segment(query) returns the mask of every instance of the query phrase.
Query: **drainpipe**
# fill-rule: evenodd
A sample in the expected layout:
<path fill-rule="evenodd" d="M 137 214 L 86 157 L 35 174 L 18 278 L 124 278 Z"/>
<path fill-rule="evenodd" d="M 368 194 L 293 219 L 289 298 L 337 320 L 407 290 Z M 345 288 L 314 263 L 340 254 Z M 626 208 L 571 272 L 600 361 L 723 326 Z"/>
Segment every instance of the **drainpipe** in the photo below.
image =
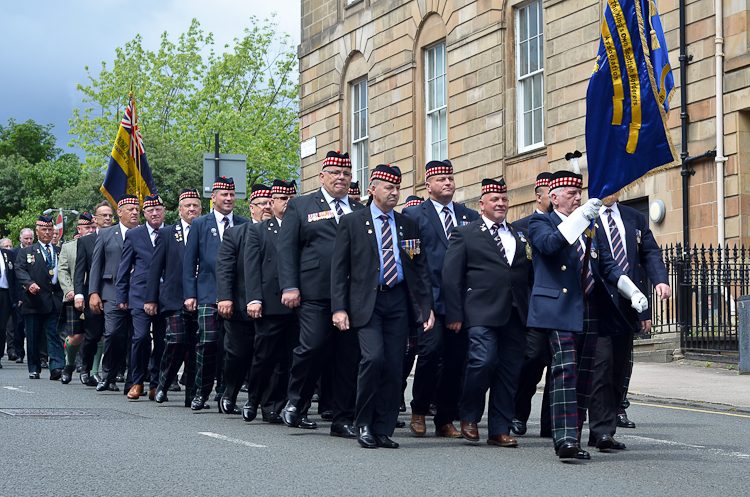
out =
<path fill-rule="evenodd" d="M 679 37 L 680 53 L 679 57 L 680 67 L 680 108 L 681 130 L 681 152 L 682 168 L 681 172 L 682 180 L 682 202 L 683 224 L 683 246 L 687 251 L 690 242 L 689 229 L 689 177 L 695 174 L 695 171 L 688 168 L 688 131 L 689 117 L 687 111 L 687 64 L 692 60 L 692 56 L 688 56 L 686 53 L 685 30 L 686 32 L 685 17 L 685 0 L 679 0 Z"/>
<path fill-rule="evenodd" d="M 716 156 L 715 160 L 716 170 L 716 190 L 717 208 L 718 242 L 719 246 L 723 246 L 725 242 L 724 179 L 724 164 L 728 159 L 724 156 L 723 95 L 723 60 L 724 56 L 723 49 L 723 5 L 722 0 L 715 0 L 715 46 L 716 120 Z"/>

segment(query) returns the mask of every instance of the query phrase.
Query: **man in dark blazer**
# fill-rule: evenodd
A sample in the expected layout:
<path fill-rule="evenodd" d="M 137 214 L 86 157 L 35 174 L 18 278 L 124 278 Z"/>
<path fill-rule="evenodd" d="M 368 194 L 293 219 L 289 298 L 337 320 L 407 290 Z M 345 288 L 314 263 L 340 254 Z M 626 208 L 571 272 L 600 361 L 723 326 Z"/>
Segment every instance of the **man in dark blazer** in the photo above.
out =
<path fill-rule="evenodd" d="M 103 345 L 102 339 L 104 332 L 104 315 L 100 313 L 93 313 L 89 304 L 89 289 L 90 271 L 93 260 L 93 250 L 100 230 L 111 227 L 114 214 L 109 202 L 103 201 L 95 206 L 94 212 L 97 227 L 93 233 L 83 236 L 77 240 L 77 244 L 74 277 L 74 305 L 76 310 L 84 313 L 84 337 L 81 347 L 82 371 L 79 377 L 82 384 L 89 386 L 96 387 L 102 377 L 97 373 L 92 376 L 90 371 L 94 368 L 98 371 Z"/>
<path fill-rule="evenodd" d="M 348 153 L 332 152 L 328 153 L 319 176 L 322 187 L 313 193 L 290 200 L 284 218 L 284 227 L 280 233 L 278 247 L 279 281 L 282 292 L 282 303 L 291 308 L 299 307 L 300 345 L 295 349 L 288 390 L 288 401 L 282 412 L 282 419 L 288 426 L 317 427 L 314 423 L 306 421 L 306 410 L 327 357 L 332 368 L 332 393 L 333 421 L 330 435 L 354 438 L 356 433 L 353 427 L 357 366 L 359 350 L 356 334 L 341 333 L 332 326 L 330 300 L 332 255 L 337 226 L 342 216 L 365 207 L 347 198 L 351 177 L 351 163 Z"/>
<path fill-rule="evenodd" d="M 417 206 L 402 209 L 404 215 L 418 222 L 422 240 L 422 250 L 426 255 L 430 267 L 435 315 L 435 327 L 429 332 L 420 333 L 418 337 L 418 356 L 413 385 L 412 415 L 410 429 L 415 436 L 423 436 L 426 432 L 426 417 L 434 398 L 437 406 L 434 422 L 437 436 L 460 437 L 460 433 L 453 424 L 453 420 L 458 418 L 458 406 L 467 347 L 467 336 L 465 331 L 455 332 L 445 326 L 445 307 L 442 289 L 442 276 L 445 254 L 449 244 L 450 235 L 454 227 L 466 225 L 480 218 L 477 212 L 453 201 L 455 186 L 452 164 L 447 161 L 431 161 L 426 165 L 425 184 L 429 198 Z"/>
<path fill-rule="evenodd" d="M 181 220 L 174 224 L 160 229 L 154 249 L 154 254 L 147 281 L 144 310 L 149 317 L 161 314 L 166 323 L 165 347 L 160 366 L 159 383 L 154 399 L 158 404 L 168 401 L 167 390 L 177 376 L 180 366 L 185 362 L 185 407 L 189 407 L 195 391 L 196 347 L 198 330 L 197 311 L 190 312 L 184 307 L 183 290 L 183 267 L 185 248 L 193 220 L 200 216 L 202 208 L 198 191 L 194 189 L 183 189 L 179 197 L 178 210 Z"/>
<path fill-rule="evenodd" d="M 527 322 L 528 326 L 547 330 L 552 355 L 551 396 L 552 432 L 555 451 L 559 458 L 590 459 L 590 454 L 580 448 L 581 429 L 586 416 L 591 375 L 600 318 L 626 325 L 625 319 L 619 311 L 603 282 L 607 280 L 641 312 L 648 306 L 646 298 L 618 266 L 606 245 L 598 243 L 591 232 L 590 223 L 597 217 L 601 201 L 593 198 L 581 206 L 582 175 L 567 171 L 559 171 L 553 174 L 550 183 L 550 198 L 555 210 L 547 214 L 534 214 L 530 222 L 529 238 L 533 254 L 534 283 Z"/>
<path fill-rule="evenodd" d="M 0 322 L 6 324 L 6 329 L 10 318 L 19 299 L 17 295 L 14 266 L 15 253 L 10 249 L 0 248 Z M 11 359 L 11 351 L 14 350 L 14 343 L 8 343 L 9 359 Z M 15 329 L 13 334 L 8 333 L 8 339 L 13 340 L 15 336 Z M 3 331 L 1 335 L 3 345 L 7 333 Z M 0 355 L 4 349 L 0 348 Z M 12 359 L 17 359 L 17 356 Z"/>
<path fill-rule="evenodd" d="M 62 306 L 62 292 L 58 279 L 58 271 L 59 247 L 51 244 L 54 227 L 52 217 L 40 216 L 37 221 L 36 231 L 38 243 L 19 250 L 15 265 L 15 276 L 23 291 L 22 305 L 27 341 L 27 358 L 29 377 L 33 379 L 39 379 L 41 371 L 40 349 L 42 340 L 46 337 L 51 380 L 60 380 L 64 364 L 64 350 L 62 340 L 57 331 L 57 326 Z"/>
<path fill-rule="evenodd" d="M 24 329 L 24 320 L 22 312 L 22 299 L 23 291 L 17 279 L 16 284 L 15 293 L 18 298 L 18 302 L 14 303 L 12 318 L 13 318 L 14 336 L 13 343 L 16 356 L 15 363 L 23 363 L 24 353 L 24 341 L 26 336 Z M 29 228 L 21 228 L 19 235 L 19 239 L 20 245 L 12 249 L 12 262 L 15 262 L 18 252 L 23 248 L 30 246 L 34 243 L 34 231 Z"/>
<path fill-rule="evenodd" d="M 341 218 L 334 246 L 331 279 L 331 307 L 334 325 L 343 333 L 358 333 L 361 357 L 357 382 L 355 418 L 359 444 L 365 448 L 398 448 L 398 444 L 389 438 L 394 432 L 399 412 L 401 372 L 410 321 L 410 298 L 418 303 L 420 311 L 419 321 L 424 322 L 424 330 L 428 332 L 434 323 L 432 288 L 425 254 L 421 250 L 420 232 L 416 222 L 392 210 L 399 203 L 401 176 L 399 168 L 381 164 L 372 171 L 368 192 L 372 201 L 368 208 Z"/>
<path fill-rule="evenodd" d="M 132 331 L 132 320 L 129 312 L 117 306 L 115 285 L 123 250 L 125 234 L 138 226 L 140 210 L 139 199 L 135 195 L 125 194 L 118 199 L 117 213 L 119 220 L 118 225 L 100 231 L 96 239 L 93 251 L 89 282 L 89 305 L 95 314 L 103 313 L 105 322 L 103 370 L 102 379 L 97 385 L 97 391 L 120 391 L 115 382 L 116 377 L 125 360 Z M 129 368 L 125 384 L 127 391 L 131 382 L 132 368 Z"/>
<path fill-rule="evenodd" d="M 247 223 L 247 219 L 234 215 L 233 210 L 235 203 L 235 187 L 233 178 L 217 177 L 213 185 L 211 197 L 215 208 L 208 214 L 193 221 L 185 250 L 185 256 L 183 270 L 183 281 L 184 305 L 189 312 L 198 311 L 199 337 L 197 348 L 196 394 L 191 404 L 191 410 L 202 410 L 214 386 L 214 380 L 218 377 L 217 398 L 223 393 L 224 387 L 221 380 L 221 371 L 223 363 L 223 318 L 218 314 L 217 299 L 217 288 L 215 270 L 217 253 L 225 232 L 231 227 Z"/>
<path fill-rule="evenodd" d="M 159 368 L 163 354 L 166 324 L 164 317 L 158 314 L 152 316 L 147 314 L 144 309 L 147 281 L 154 252 L 154 247 L 159 231 L 164 225 L 165 208 L 161 197 L 157 194 L 143 198 L 143 211 L 147 223 L 130 230 L 126 233 L 116 281 L 116 299 L 119 309 L 130 312 L 133 328 L 133 334 L 130 350 L 131 387 L 126 396 L 132 400 L 137 400 L 144 393 L 144 381 L 150 379 L 148 396 L 150 400 L 155 400 L 155 395 L 159 380 Z M 152 332 L 153 334 L 153 354 L 152 351 Z"/>
<path fill-rule="evenodd" d="M 246 311 L 247 302 L 245 284 L 245 246 L 248 234 L 256 224 L 249 222 L 227 229 L 217 254 L 215 270 L 217 290 L 218 312 L 223 320 L 224 334 L 224 351 L 223 376 L 226 388 L 218 403 L 219 411 L 228 414 L 241 414 L 236 402 L 242 384 L 249 371 L 254 353 L 255 331 L 254 323 Z M 251 194 L 250 202 L 259 199 L 270 200 L 270 188 L 256 183 Z M 262 209 L 256 208 L 257 213 Z"/>
<path fill-rule="evenodd" d="M 247 233 L 244 256 L 245 283 L 247 304 L 246 313 L 254 319 L 255 333 L 254 354 L 249 377 L 248 400 L 242 410 L 243 419 L 249 422 L 255 419 L 259 402 L 263 401 L 261 409 L 263 420 L 270 423 L 282 423 L 280 414 L 285 402 L 293 351 L 299 344 L 299 325 L 297 316 L 292 309 L 282 304 L 278 273 L 277 248 L 280 231 L 289 200 L 297 196 L 295 182 L 275 179 L 271 191 L 274 218 L 266 220 Z M 265 391 L 268 397 L 265 401 L 261 398 Z"/>
<path fill-rule="evenodd" d="M 517 435 L 524 435 L 527 430 L 527 422 L 530 415 L 532 398 L 536 392 L 537 386 L 546 368 L 547 372 L 544 390 L 541 401 L 540 425 L 541 423 L 540 436 L 545 437 L 551 437 L 551 425 L 549 405 L 549 389 L 551 385 L 549 378 L 551 355 L 546 331 L 529 328 L 526 335 L 527 341 L 524 362 L 519 377 L 519 381 L 515 397 L 514 417 L 512 421 L 512 432 Z M 550 202 L 549 197 L 549 181 L 552 173 L 546 171 L 538 174 L 535 183 L 536 208 L 534 213 L 543 214 L 549 211 Z M 529 222 L 533 214 L 513 222 L 513 226 L 528 231 Z"/>
<path fill-rule="evenodd" d="M 464 327 L 469 337 L 468 357 L 459 410 L 462 436 L 470 441 L 479 442 L 478 424 L 484 412 L 487 389 L 490 393 L 488 444 L 509 447 L 517 447 L 517 441 L 509 436 L 511 420 L 514 412 L 514 399 L 526 343 L 526 319 L 533 274 L 530 249 L 524 232 L 506 222 L 508 206 L 507 187 L 503 180 L 484 179 L 482 183 L 482 191 L 479 202 L 482 218 L 464 227 L 458 227 L 453 230 L 443 269 L 443 291 L 445 300 L 447 327 L 456 333 Z"/>
<path fill-rule="evenodd" d="M 626 449 L 625 444 L 614 439 L 618 421 L 618 409 L 624 394 L 625 379 L 630 370 L 634 332 L 643 323 L 650 327 L 651 313 L 650 308 L 639 314 L 629 304 L 627 300 L 620 298 L 617 288 L 607 285 L 610 294 L 629 324 L 623 328 L 609 326 L 610 322 L 601 322 L 593 371 L 589 412 L 589 445 L 602 449 Z M 607 245 L 620 268 L 639 288 L 646 295 L 650 294 L 645 284 L 647 275 L 662 300 L 671 297 L 671 290 L 668 284 L 668 273 L 662 259 L 661 250 L 655 240 L 645 216 L 634 209 L 620 204 L 613 198 L 600 208 L 598 221 L 600 228 L 596 233 L 598 243 Z"/>

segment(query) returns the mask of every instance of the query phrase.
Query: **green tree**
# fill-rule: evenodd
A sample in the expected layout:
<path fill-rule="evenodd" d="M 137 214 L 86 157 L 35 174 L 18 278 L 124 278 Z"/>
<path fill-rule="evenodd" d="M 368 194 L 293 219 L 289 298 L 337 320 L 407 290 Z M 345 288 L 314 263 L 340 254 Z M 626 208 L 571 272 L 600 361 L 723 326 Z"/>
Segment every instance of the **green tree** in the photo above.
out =
<path fill-rule="evenodd" d="M 11 118 L 6 126 L 0 125 L 0 157 L 10 157 L 17 155 L 22 157 L 30 163 L 35 164 L 44 160 L 52 160 L 62 153 L 61 149 L 55 147 L 56 139 L 51 132 L 53 124 L 40 125 L 31 119 L 19 124 Z"/>
<path fill-rule="evenodd" d="M 74 109 L 70 133 L 77 136 L 70 141 L 86 152 L 86 164 L 93 169 L 107 163 L 122 115 L 128 104 L 128 92 L 132 86 L 145 147 L 157 187 L 173 200 L 175 186 L 201 187 L 202 181 L 202 154 L 213 151 L 214 132 L 220 132 L 221 152 L 247 154 L 249 184 L 259 181 L 271 181 L 274 177 L 295 178 L 299 161 L 298 152 L 299 128 L 297 116 L 298 104 L 297 63 L 295 51 L 287 35 L 279 35 L 273 20 L 261 22 L 253 16 L 244 37 L 225 47 L 226 53 L 215 53 L 212 33 L 203 33 L 197 20 L 193 20 L 187 32 L 180 35 L 174 44 L 164 32 L 158 52 L 144 50 L 140 34 L 117 50 L 111 70 L 104 61 L 97 78 L 89 73 L 89 86 L 77 85 L 84 97 L 85 110 Z M 168 164 L 159 164 L 156 154 L 165 159 Z M 175 179 L 186 181 L 180 185 Z"/>

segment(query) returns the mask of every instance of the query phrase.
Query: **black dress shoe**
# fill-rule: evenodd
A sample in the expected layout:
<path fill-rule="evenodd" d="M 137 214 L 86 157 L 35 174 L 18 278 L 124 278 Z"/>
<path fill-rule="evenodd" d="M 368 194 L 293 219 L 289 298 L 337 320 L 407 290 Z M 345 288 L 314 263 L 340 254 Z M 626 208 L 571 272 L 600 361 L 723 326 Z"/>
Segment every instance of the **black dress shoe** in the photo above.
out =
<path fill-rule="evenodd" d="M 43 360 L 41 360 L 41 368 L 44 369 L 48 369 L 48 365 L 47 361 Z"/>
<path fill-rule="evenodd" d="M 516 435 L 522 436 L 526 434 L 527 430 L 527 424 L 524 422 L 515 418 L 511 419 L 511 431 Z"/>
<path fill-rule="evenodd" d="M 100 392 L 103 391 L 119 391 L 119 387 L 118 387 L 113 383 L 107 383 L 109 382 L 103 380 L 98 383 L 96 387 L 96 391 Z"/>
<path fill-rule="evenodd" d="M 292 404 L 289 400 L 286 405 L 281 412 L 281 416 L 284 423 L 285 424 L 290 427 L 296 427 L 299 422 L 299 413 L 296 406 Z"/>
<path fill-rule="evenodd" d="M 626 413 L 621 413 L 623 414 L 618 414 L 617 425 L 618 427 L 635 429 L 636 427 L 635 423 L 629 420 Z"/>
<path fill-rule="evenodd" d="M 206 404 L 206 400 L 203 396 L 198 395 L 193 398 L 190 406 L 191 410 L 198 411 L 203 409 Z"/>
<path fill-rule="evenodd" d="M 399 407 L 399 412 L 406 412 L 406 407 L 405 402 L 402 402 L 400 406 Z"/>
<path fill-rule="evenodd" d="M 557 454 L 560 459 L 572 458 L 584 460 L 590 460 L 590 454 L 586 451 L 582 450 L 577 443 L 569 442 L 565 442 L 556 450 Z"/>
<path fill-rule="evenodd" d="M 613 438 L 613 444 L 611 448 L 614 450 L 624 450 L 626 449 L 626 445 L 623 443 L 618 441 Z"/>
<path fill-rule="evenodd" d="M 375 438 L 372 434 L 369 426 L 358 427 L 358 432 L 357 439 L 358 443 L 364 448 L 377 448 L 378 446 L 377 442 Z"/>
<path fill-rule="evenodd" d="M 604 434 L 600 434 L 595 440 L 593 444 L 597 449 L 602 450 L 610 449 L 614 444 L 614 439 L 610 435 Z M 589 446 L 593 445 L 591 440 L 589 440 Z"/>
<path fill-rule="evenodd" d="M 331 410 L 326 410 L 318 413 L 320 414 L 322 420 L 328 421 L 332 421 L 333 419 L 333 411 Z"/>
<path fill-rule="evenodd" d="M 177 392 L 181 391 L 181 388 L 177 380 L 177 377 L 175 377 L 175 378 L 171 385 L 169 386 L 168 391 L 173 392 Z"/>
<path fill-rule="evenodd" d="M 125 376 L 122 374 L 118 374 L 115 378 L 115 382 L 125 382 Z"/>
<path fill-rule="evenodd" d="M 404 428 L 406 424 L 405 421 L 400 421 L 400 420 L 396 422 L 396 428 Z"/>
<path fill-rule="evenodd" d="M 96 373 L 91 376 L 97 383 L 103 380 L 100 374 L 98 373 Z"/>
<path fill-rule="evenodd" d="M 242 386 L 241 384 L 240 392 L 242 392 L 247 393 L 249 390 L 249 383 L 247 382 L 243 382 Z"/>
<path fill-rule="evenodd" d="M 242 408 L 241 413 L 244 421 L 248 422 L 252 422 L 257 416 L 257 405 L 251 404 L 248 400 Z M 278 417 L 278 423 L 282 423 L 281 417 L 275 413 L 271 413 Z M 264 420 L 265 422 L 265 415 Z"/>
<path fill-rule="evenodd" d="M 263 421 L 268 423 L 271 424 L 279 424 L 283 422 L 280 415 L 277 413 L 272 411 L 267 414 L 264 414 L 262 417 Z"/>
<path fill-rule="evenodd" d="M 35 372 L 33 373 L 29 373 L 29 378 L 32 379 L 40 379 L 40 373 Z"/>
<path fill-rule="evenodd" d="M 159 388 L 158 388 L 154 398 L 155 402 L 160 403 L 166 402 L 169 400 L 168 399 L 167 395 L 163 389 Z"/>
<path fill-rule="evenodd" d="M 78 376 L 82 384 L 86 386 L 92 387 L 96 387 L 97 386 L 99 382 L 95 377 L 96 376 L 90 376 L 90 375 L 86 373 L 82 373 Z"/>
<path fill-rule="evenodd" d="M 307 416 L 302 416 L 299 421 L 298 427 L 300 428 L 307 429 L 317 429 L 317 424 L 313 421 L 309 420 Z"/>
<path fill-rule="evenodd" d="M 63 368 L 60 380 L 62 384 L 68 384 L 71 382 L 72 378 L 72 374 L 74 370 L 74 366 L 65 366 L 65 368 Z"/>
<path fill-rule="evenodd" d="M 75 369 L 75 372 L 80 373 L 82 372 L 82 368 L 81 366 L 77 366 Z"/>
<path fill-rule="evenodd" d="M 15 359 L 15 363 L 22 364 L 24 362 L 24 358 L 22 357 L 18 357 Z"/>
<path fill-rule="evenodd" d="M 57 381 L 61 379 L 62 375 L 62 369 L 60 368 L 55 368 L 51 370 L 50 371 L 50 380 L 53 381 Z"/>
<path fill-rule="evenodd" d="M 358 433 L 357 429 L 350 425 L 332 425 L 330 431 L 330 435 L 333 436 L 345 438 L 358 438 Z"/>
<path fill-rule="evenodd" d="M 390 448 L 394 449 L 399 447 L 399 444 L 395 442 L 385 435 L 374 435 L 378 447 L 386 448 Z"/>
<path fill-rule="evenodd" d="M 9 353 L 8 356 L 8 360 L 10 361 L 14 361 L 18 358 L 16 354 L 14 353 Z"/>
<path fill-rule="evenodd" d="M 222 397 L 218 403 L 219 412 L 226 414 L 232 414 L 237 415 L 241 414 L 240 409 L 228 398 Z"/>

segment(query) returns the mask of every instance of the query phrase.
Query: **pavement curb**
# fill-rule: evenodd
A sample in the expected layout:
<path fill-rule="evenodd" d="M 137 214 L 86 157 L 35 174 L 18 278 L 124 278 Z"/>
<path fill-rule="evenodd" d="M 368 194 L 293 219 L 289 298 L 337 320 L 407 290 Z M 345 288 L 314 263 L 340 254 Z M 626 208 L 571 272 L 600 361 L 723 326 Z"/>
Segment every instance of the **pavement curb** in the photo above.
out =
<path fill-rule="evenodd" d="M 671 405 L 681 407 L 687 407 L 709 409 L 724 412 L 728 412 L 740 414 L 750 414 L 750 407 L 736 406 L 727 404 L 715 403 L 688 399 L 670 398 L 640 393 L 636 394 L 632 393 L 628 393 L 628 400 L 649 403 L 658 403 Z"/>

